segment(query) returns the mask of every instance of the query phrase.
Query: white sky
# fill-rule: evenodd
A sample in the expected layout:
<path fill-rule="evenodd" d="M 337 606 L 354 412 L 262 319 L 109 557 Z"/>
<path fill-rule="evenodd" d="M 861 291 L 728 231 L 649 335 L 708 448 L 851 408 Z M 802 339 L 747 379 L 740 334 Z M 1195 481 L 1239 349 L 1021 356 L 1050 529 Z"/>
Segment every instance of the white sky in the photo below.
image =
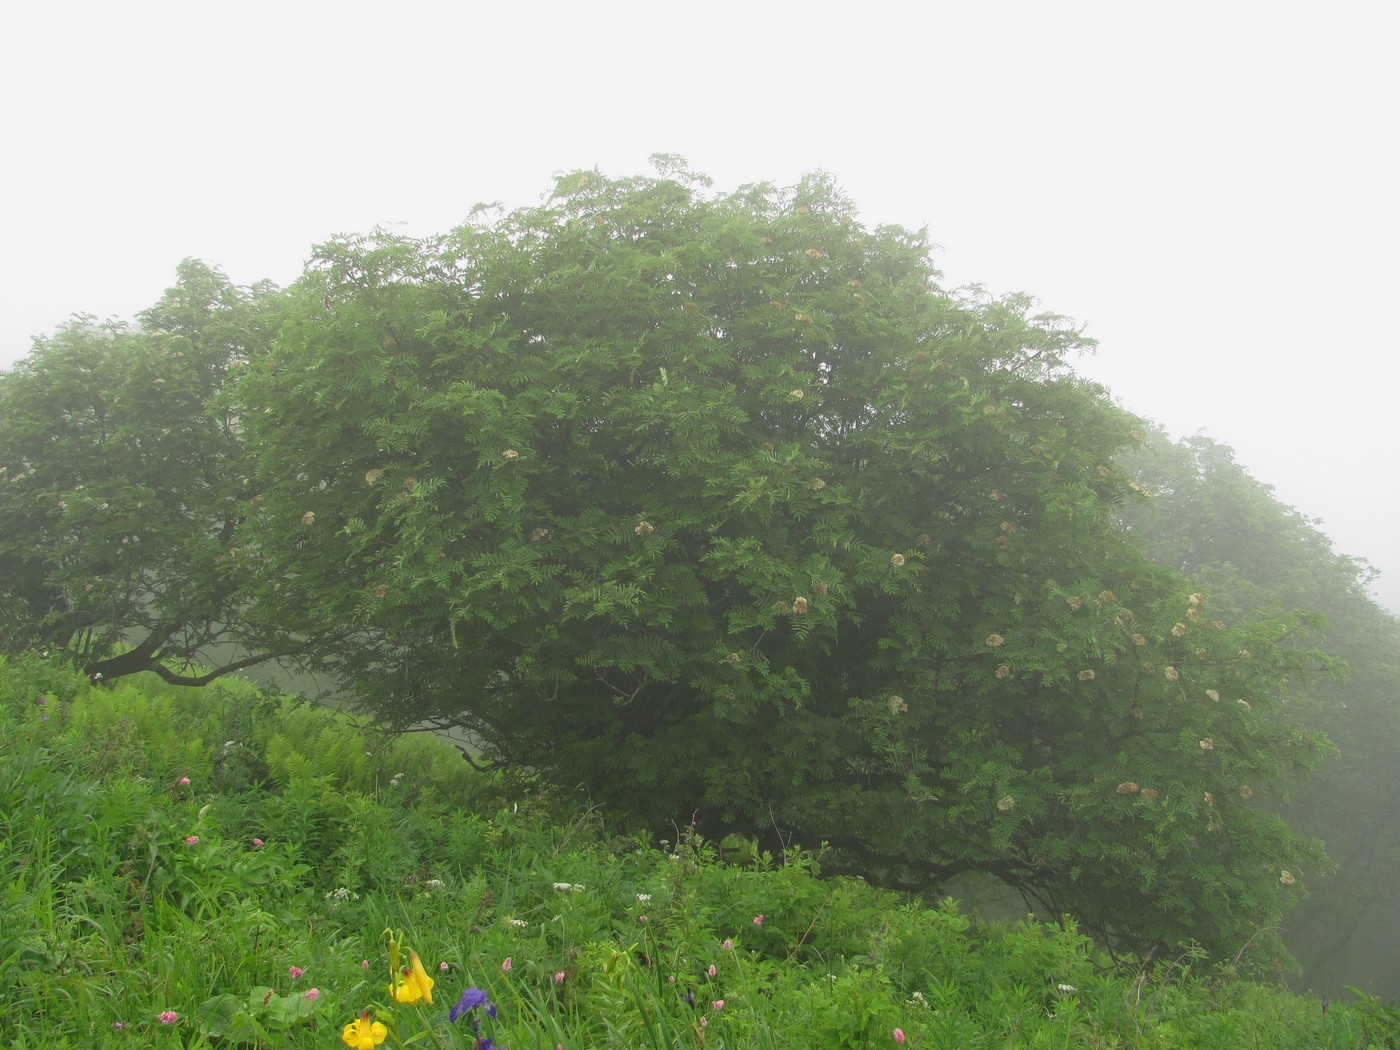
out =
<path fill-rule="evenodd" d="M 509 3 L 129 2 L 6 4 L 0 26 L 0 368 L 75 311 L 127 318 L 156 300 L 186 255 L 221 266 L 235 282 L 294 280 L 311 246 L 333 234 L 401 222 L 412 234 L 448 230 L 479 200 L 530 205 L 550 188 L 554 171 L 597 166 L 612 175 L 645 174 L 651 152 L 678 152 L 726 189 L 750 181 L 789 182 L 818 167 L 834 174 L 868 221 L 930 227 L 948 281 L 1035 294 L 1047 308 L 1082 320 L 1102 345 L 1079 369 L 1107 383 L 1127 406 L 1181 436 L 1202 428 L 1332 536 L 1338 549 L 1388 570 L 1376 593 L 1400 611 L 1400 499 L 1394 446 L 1400 348 L 1393 312 L 1400 281 L 1400 172 L 1397 163 L 1400 9 L 1385 3 L 1087 3 L 1021 0 L 896 3 Z"/>

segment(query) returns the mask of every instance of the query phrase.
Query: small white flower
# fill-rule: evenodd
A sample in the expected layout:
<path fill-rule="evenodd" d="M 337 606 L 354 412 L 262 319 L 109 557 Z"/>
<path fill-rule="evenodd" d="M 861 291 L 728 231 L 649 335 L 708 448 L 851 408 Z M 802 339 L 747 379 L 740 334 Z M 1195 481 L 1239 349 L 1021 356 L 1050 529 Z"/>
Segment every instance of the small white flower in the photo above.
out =
<path fill-rule="evenodd" d="M 424 882 L 424 887 L 427 889 L 439 889 L 443 888 L 444 884 L 442 880 L 434 878 L 435 879 L 429 879 Z"/>
<path fill-rule="evenodd" d="M 524 928 L 529 924 L 526 921 L 515 918 L 509 918 L 507 921 L 508 924 L 515 927 Z"/>
<path fill-rule="evenodd" d="M 585 887 L 581 884 L 574 884 L 566 882 L 557 882 L 553 884 L 553 888 L 558 891 L 562 891 L 566 892 L 571 891 L 582 891 Z"/>
<path fill-rule="evenodd" d="M 637 901 L 643 903 L 651 902 L 652 898 L 650 894 L 638 893 L 636 896 Z"/>
<path fill-rule="evenodd" d="M 1075 987 L 1069 984 L 1062 983 L 1057 985 L 1057 992 L 1068 994 L 1078 991 Z"/>

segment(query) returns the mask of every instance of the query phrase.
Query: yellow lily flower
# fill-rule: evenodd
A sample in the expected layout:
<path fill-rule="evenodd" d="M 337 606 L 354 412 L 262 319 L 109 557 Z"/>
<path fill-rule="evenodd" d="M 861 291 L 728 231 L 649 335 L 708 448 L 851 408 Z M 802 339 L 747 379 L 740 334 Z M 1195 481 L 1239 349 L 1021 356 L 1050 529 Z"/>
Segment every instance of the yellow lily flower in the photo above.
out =
<path fill-rule="evenodd" d="M 410 957 L 412 973 L 421 992 L 426 1005 L 431 1006 L 433 1002 L 431 992 L 435 982 L 427 973 L 416 953 L 410 951 Z"/>
<path fill-rule="evenodd" d="M 389 1032 L 383 1023 L 370 1021 L 369 1010 L 361 1013 L 358 1019 L 345 1026 L 342 1036 L 343 1042 L 354 1050 L 371 1050 L 383 1043 Z"/>
<path fill-rule="evenodd" d="M 400 979 L 389 986 L 389 994 L 401 1003 L 410 1004 L 423 999 L 427 1005 L 432 1005 L 431 991 L 435 982 L 427 973 L 416 953 L 409 951 L 410 966 L 404 969 Z"/>

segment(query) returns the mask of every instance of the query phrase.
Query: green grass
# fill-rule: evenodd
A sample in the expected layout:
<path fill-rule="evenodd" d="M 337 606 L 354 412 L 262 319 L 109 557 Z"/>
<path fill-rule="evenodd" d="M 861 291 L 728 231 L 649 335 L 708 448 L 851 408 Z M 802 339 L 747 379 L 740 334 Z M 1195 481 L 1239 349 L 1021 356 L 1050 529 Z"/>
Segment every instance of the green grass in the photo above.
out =
<path fill-rule="evenodd" d="M 426 736 L 387 738 L 356 728 L 344 715 L 268 697 L 237 681 L 196 693 L 145 680 L 95 688 L 58 663 L 29 658 L 0 665 L 0 990 L 7 1047 L 342 1047 L 341 1031 L 365 1010 L 389 1030 L 385 1045 L 473 1047 L 472 1024 L 508 1050 L 613 1047 L 896 1047 L 896 1028 L 908 1047 L 1360 1048 L 1400 1046 L 1400 1016 L 1393 1006 L 1363 997 L 1333 1006 L 1181 960 L 1146 969 L 1114 968 L 1071 923 L 981 925 L 948 900 L 933 906 L 846 878 L 819 879 L 819 856 L 798 850 L 725 864 L 710 843 L 688 830 L 666 842 L 621 834 L 532 784 L 474 772 L 450 746 Z M 399 942 L 401 967 L 415 950 L 435 983 L 432 1005 L 392 1001 L 389 930 Z M 451 1024 L 447 1010 L 468 986 L 485 990 L 498 1011 L 494 1020 L 479 1009 Z"/>

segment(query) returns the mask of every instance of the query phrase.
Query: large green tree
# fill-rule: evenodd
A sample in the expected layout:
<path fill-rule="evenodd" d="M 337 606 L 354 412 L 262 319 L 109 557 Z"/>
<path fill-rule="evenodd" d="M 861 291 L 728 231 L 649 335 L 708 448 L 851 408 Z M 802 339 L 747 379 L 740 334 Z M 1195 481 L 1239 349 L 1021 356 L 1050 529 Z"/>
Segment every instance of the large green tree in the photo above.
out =
<path fill-rule="evenodd" d="M 929 889 L 964 871 L 990 872 L 1047 910 L 1074 913 L 1110 945 L 1141 951 L 1194 939 L 1221 956 L 1255 944 L 1325 858 L 1260 807 L 1252 786 L 1305 772 L 1329 745 L 1279 714 L 1280 688 L 1315 659 L 1277 641 L 1284 623 L 1224 624 L 1184 576 L 1146 561 L 1124 535 L 1114 510 L 1140 495 L 1114 461 L 1138 425 L 1065 364 L 1082 340 L 1061 318 L 1031 314 L 1031 301 L 944 290 L 921 232 L 862 226 L 827 178 L 714 195 L 678 167 L 653 180 L 571 174 L 544 205 L 480 221 L 423 242 L 382 234 L 325 244 L 294 289 L 274 348 L 232 391 L 257 461 L 255 508 L 237 542 L 256 559 L 261 610 L 309 632 L 341 630 L 314 658 L 353 687 L 362 705 L 401 726 L 425 719 L 474 731 L 489 757 L 527 767 L 655 827 L 675 819 L 834 848 L 833 860 L 890 883 Z"/>
<path fill-rule="evenodd" d="M 4 645 L 69 649 L 87 673 L 109 679 L 149 669 L 172 681 L 195 682 L 268 658 L 286 647 L 261 639 L 256 611 L 245 604 L 234 531 L 249 496 L 245 449 L 235 416 L 212 401 L 239 368 L 266 350 L 276 292 L 270 285 L 238 288 L 218 271 L 191 259 L 179 267 L 176 284 L 134 326 L 79 317 L 49 337 L 37 339 L 31 353 L 0 378 L 0 599 Z"/>

